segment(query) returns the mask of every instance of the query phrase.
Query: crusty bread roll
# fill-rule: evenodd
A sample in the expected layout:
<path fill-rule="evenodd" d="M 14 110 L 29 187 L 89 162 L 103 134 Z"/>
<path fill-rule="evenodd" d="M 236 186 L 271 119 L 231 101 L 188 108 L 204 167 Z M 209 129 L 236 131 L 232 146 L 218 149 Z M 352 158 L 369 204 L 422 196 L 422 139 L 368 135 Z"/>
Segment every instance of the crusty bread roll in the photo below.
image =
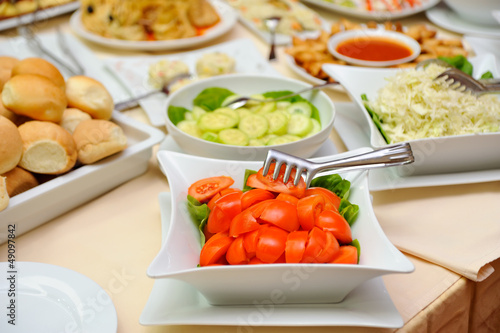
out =
<path fill-rule="evenodd" d="M 30 121 L 19 126 L 19 132 L 23 141 L 23 154 L 18 166 L 32 172 L 43 174 L 61 174 L 70 170 L 76 164 L 77 156 L 76 146 L 71 134 L 59 125 L 48 121 Z"/>
<path fill-rule="evenodd" d="M 13 57 L 7 56 L 0 56 L 0 93 L 2 90 L 4 85 L 11 77 L 12 69 L 19 61 L 18 59 Z"/>
<path fill-rule="evenodd" d="M 0 116 L 0 175 L 11 170 L 16 167 L 20 160 L 22 155 L 23 149 L 23 142 L 19 131 L 16 125 L 11 121 L 4 116 Z"/>
<path fill-rule="evenodd" d="M 68 108 L 63 112 L 62 121 L 61 119 L 60 125 L 69 132 L 73 134 L 74 130 L 80 122 L 84 120 L 88 120 L 92 119 L 90 115 L 87 113 L 75 108 Z"/>
<path fill-rule="evenodd" d="M 68 107 L 71 107 L 79 109 L 90 114 L 92 118 L 108 120 L 110 119 L 114 108 L 114 104 L 111 96 L 107 89 L 98 81 L 92 78 L 85 76 L 72 76 L 67 80 L 66 87 L 66 94 L 68 102 Z"/>
<path fill-rule="evenodd" d="M 8 195 L 6 186 L 5 177 L 0 176 L 0 211 L 1 211 L 7 208 L 8 205 L 10 200 Z"/>
<path fill-rule="evenodd" d="M 16 64 L 12 69 L 12 77 L 22 74 L 37 74 L 46 77 L 64 91 L 65 89 L 65 79 L 61 73 L 53 64 L 46 60 L 41 58 L 35 57 L 31 57 L 23 59 Z"/>
<path fill-rule="evenodd" d="M 15 167 L 15 168 L 4 174 L 0 176 L 6 177 L 6 187 L 8 195 L 12 198 L 16 195 L 26 191 L 40 184 L 33 174 L 19 167 Z"/>
<path fill-rule="evenodd" d="M 16 114 L 26 116 L 38 120 L 50 121 L 58 123 L 60 122 L 67 103 L 64 91 L 62 90 L 46 77 L 35 74 L 19 74 L 11 78 L 4 86 L 2 93 L 2 101 L 5 107 Z"/>
<path fill-rule="evenodd" d="M 103 120 L 93 119 L 83 121 L 77 126 L 73 134 L 78 152 L 78 160 L 83 164 L 90 164 L 123 150 L 127 145 L 127 139 L 121 127 L 111 121 Z"/>

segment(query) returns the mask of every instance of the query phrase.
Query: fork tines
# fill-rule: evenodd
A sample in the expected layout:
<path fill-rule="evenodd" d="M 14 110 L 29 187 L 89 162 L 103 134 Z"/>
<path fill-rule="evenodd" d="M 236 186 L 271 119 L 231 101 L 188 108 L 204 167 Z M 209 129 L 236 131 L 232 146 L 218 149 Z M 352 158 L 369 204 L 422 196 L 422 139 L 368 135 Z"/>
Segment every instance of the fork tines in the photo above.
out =
<path fill-rule="evenodd" d="M 283 180 L 286 183 L 289 179 L 292 171 L 295 167 L 296 171 L 294 180 L 294 184 L 296 187 L 299 183 L 303 172 L 306 171 L 306 178 L 310 178 L 310 172 L 314 163 L 304 159 L 276 150 L 270 149 L 266 157 L 264 164 L 263 174 L 264 176 L 268 174 L 271 164 L 275 162 L 275 168 L 273 174 L 273 179 L 276 180 L 277 179 L 283 164 L 286 163 L 286 167 Z"/>

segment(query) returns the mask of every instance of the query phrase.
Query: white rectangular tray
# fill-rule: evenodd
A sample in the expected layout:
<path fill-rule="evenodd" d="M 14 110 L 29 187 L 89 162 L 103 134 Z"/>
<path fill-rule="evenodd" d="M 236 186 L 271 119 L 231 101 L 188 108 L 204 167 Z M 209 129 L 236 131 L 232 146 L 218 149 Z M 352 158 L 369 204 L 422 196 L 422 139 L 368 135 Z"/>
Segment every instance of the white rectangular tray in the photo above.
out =
<path fill-rule="evenodd" d="M 6 242 L 8 225 L 16 224 L 16 237 L 94 198 L 143 173 L 147 170 L 149 161 L 152 154 L 152 147 L 163 139 L 165 135 L 162 131 L 132 119 L 115 111 L 112 120 L 122 127 L 128 140 L 128 147 L 121 152 L 90 165 L 85 165 L 39 185 L 10 199 L 9 205 L 5 210 L 0 212 L 0 244 Z"/>

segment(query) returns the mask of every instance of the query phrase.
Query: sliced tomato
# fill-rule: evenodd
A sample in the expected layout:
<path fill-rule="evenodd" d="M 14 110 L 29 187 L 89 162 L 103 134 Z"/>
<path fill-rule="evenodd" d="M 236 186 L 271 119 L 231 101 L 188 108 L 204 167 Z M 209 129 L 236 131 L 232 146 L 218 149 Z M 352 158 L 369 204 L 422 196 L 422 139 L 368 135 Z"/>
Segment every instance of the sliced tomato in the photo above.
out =
<path fill-rule="evenodd" d="M 251 258 L 255 256 L 258 241 L 260 233 L 262 226 L 259 229 L 243 234 L 243 244 L 247 253 L 247 256 Z"/>
<path fill-rule="evenodd" d="M 211 177 L 202 179 L 197 181 L 191 185 L 188 189 L 188 194 L 195 198 L 197 200 L 202 203 L 208 202 L 213 196 L 222 190 L 230 187 L 234 182 L 233 178 L 226 176 L 218 176 L 216 177 Z"/>
<path fill-rule="evenodd" d="M 325 247 L 327 241 L 326 234 L 324 231 L 316 227 L 314 227 L 309 231 L 308 240 L 301 263 L 315 263 L 317 258 L 321 253 Z"/>
<path fill-rule="evenodd" d="M 246 251 L 244 247 L 243 240 L 244 240 L 243 236 L 239 236 L 233 240 L 228 249 L 226 255 L 227 262 L 232 265 L 236 265 L 247 264 L 249 260 Z"/>
<path fill-rule="evenodd" d="M 242 192 L 232 192 L 222 196 L 215 202 L 212 210 L 210 213 L 207 223 L 207 230 L 211 233 L 227 232 L 229 230 L 231 222 L 235 216 L 241 213 L 241 200 Z"/>
<path fill-rule="evenodd" d="M 340 246 L 338 253 L 334 256 L 330 262 L 330 263 L 345 264 L 357 264 L 358 260 L 358 256 L 356 247 L 351 245 L 343 245 L 345 246 Z"/>
<path fill-rule="evenodd" d="M 279 200 L 288 202 L 292 204 L 297 205 L 299 199 L 297 197 L 287 194 L 283 193 L 279 193 L 277 197 L 276 196 L 276 200 Z"/>
<path fill-rule="evenodd" d="M 262 264 L 268 264 L 268 263 L 263 261 L 256 257 L 253 257 L 248 263 L 249 265 Z"/>
<path fill-rule="evenodd" d="M 304 254 L 308 238 L 308 231 L 295 231 L 289 233 L 287 238 L 285 250 L 286 260 L 287 263 L 300 263 Z"/>
<path fill-rule="evenodd" d="M 297 210 L 298 220 L 303 230 L 309 231 L 314 227 L 316 219 L 323 210 L 325 205 L 325 198 L 321 195 L 314 194 L 312 195 L 306 196 L 298 200 L 297 206 Z"/>
<path fill-rule="evenodd" d="M 274 196 L 275 197 L 273 193 L 263 189 L 256 188 L 248 191 L 243 194 L 241 198 L 241 202 L 242 210 L 244 210 L 249 207 L 259 202 L 266 201 L 264 200 L 274 199 Z"/>
<path fill-rule="evenodd" d="M 295 196 L 299 198 L 303 196 L 306 189 L 306 184 L 302 178 L 297 186 L 293 185 L 293 181 L 295 174 L 295 169 L 292 170 L 290 178 L 286 183 L 283 182 L 284 174 L 286 166 L 283 165 L 278 176 L 276 180 L 272 180 L 275 166 L 276 165 L 272 164 L 268 173 L 266 176 L 263 176 L 263 167 L 257 173 L 252 175 L 248 177 L 247 181 L 247 185 L 254 188 L 258 188 L 267 190 L 273 192 L 289 194 Z"/>
<path fill-rule="evenodd" d="M 330 262 L 333 258 L 338 253 L 339 249 L 339 244 L 337 240 L 334 235 L 330 232 L 329 231 L 325 231 L 326 239 L 326 243 L 324 248 L 321 252 L 316 258 L 316 262 L 321 263 L 325 263 Z"/>
<path fill-rule="evenodd" d="M 247 209 L 243 211 L 237 215 L 231 220 L 229 230 L 229 236 L 234 237 L 259 229 L 260 225 L 257 220 L 254 216 L 252 211 Z"/>
<path fill-rule="evenodd" d="M 207 266 L 215 264 L 220 263 L 221 258 L 224 257 L 227 251 L 233 240 L 234 239 L 230 237 L 225 233 L 219 233 L 212 236 L 204 245 L 201 250 L 200 255 L 200 266 Z"/>
<path fill-rule="evenodd" d="M 338 210 L 340 206 L 341 198 L 331 191 L 325 188 L 319 187 L 310 187 L 312 188 L 308 188 L 305 192 L 305 196 L 313 195 L 314 194 L 318 194 L 324 196 L 325 200 L 325 209 L 332 209 L 332 205 L 335 208 L 332 210 Z"/>
<path fill-rule="evenodd" d="M 346 244 L 352 242 L 352 235 L 350 227 L 348 223 L 343 216 L 339 213 L 335 211 L 331 210 L 324 210 L 318 217 L 316 221 L 316 226 L 324 230 L 330 231 L 341 244 Z"/>
<path fill-rule="evenodd" d="M 298 218 L 296 206 L 287 202 L 278 200 L 272 200 L 272 202 L 266 206 L 261 215 L 260 214 L 260 219 L 263 221 L 281 228 L 289 232 L 298 230 L 300 226 Z"/>
<path fill-rule="evenodd" d="M 205 237 L 205 242 L 209 240 L 214 234 L 209 232 L 207 228 L 207 224 L 206 223 L 203 229 L 203 233 Z"/>
<path fill-rule="evenodd" d="M 212 197 L 207 204 L 208 208 L 212 211 L 214 204 L 215 206 L 215 202 L 223 196 L 230 193 L 236 192 L 243 193 L 240 189 L 232 188 L 227 188 L 225 189 L 224 189 L 219 192 Z"/>
<path fill-rule="evenodd" d="M 256 250 L 256 257 L 262 261 L 268 263 L 272 263 L 279 259 L 285 251 L 286 241 L 288 234 L 288 232 L 280 228 L 272 226 L 270 226 L 261 230 L 259 237 Z"/>

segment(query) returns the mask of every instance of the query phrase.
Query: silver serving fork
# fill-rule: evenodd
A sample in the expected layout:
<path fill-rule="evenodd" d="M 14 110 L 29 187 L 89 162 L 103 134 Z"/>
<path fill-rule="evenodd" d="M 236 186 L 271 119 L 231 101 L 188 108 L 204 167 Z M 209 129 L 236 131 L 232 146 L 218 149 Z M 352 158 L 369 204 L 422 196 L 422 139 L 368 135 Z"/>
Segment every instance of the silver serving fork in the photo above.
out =
<path fill-rule="evenodd" d="M 438 79 L 442 79 L 449 84 L 452 89 L 460 91 L 469 91 L 473 94 L 478 95 L 493 93 L 500 93 L 500 83 L 494 79 L 484 82 L 477 80 L 471 76 L 458 69 L 454 68 L 450 68 L 442 73 L 435 78 Z"/>
<path fill-rule="evenodd" d="M 272 163 L 276 163 L 273 175 L 273 180 L 277 178 L 284 163 L 286 167 L 283 180 L 285 183 L 289 180 L 292 170 L 296 170 L 294 181 L 296 187 L 299 183 L 303 172 L 306 172 L 305 181 L 308 188 L 312 180 L 317 173 L 328 170 L 341 169 L 345 171 L 357 169 L 365 169 L 394 166 L 408 164 L 413 162 L 414 158 L 410 144 L 406 142 L 373 150 L 369 152 L 327 162 L 317 163 L 278 151 L 273 149 L 269 150 L 264 163 L 263 175 L 267 175 L 270 167 Z"/>

